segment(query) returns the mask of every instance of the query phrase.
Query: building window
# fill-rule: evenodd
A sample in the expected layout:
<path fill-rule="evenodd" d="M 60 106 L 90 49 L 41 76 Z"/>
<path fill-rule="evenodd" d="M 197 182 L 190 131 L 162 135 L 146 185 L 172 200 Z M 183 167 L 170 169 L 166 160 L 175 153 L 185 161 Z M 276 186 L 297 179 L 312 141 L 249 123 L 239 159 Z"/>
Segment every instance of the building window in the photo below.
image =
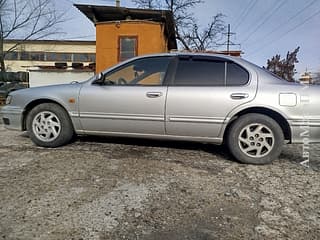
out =
<path fill-rule="evenodd" d="M 46 60 L 49 61 L 56 61 L 57 60 L 57 56 L 56 53 L 46 53 Z"/>
<path fill-rule="evenodd" d="M 30 61 L 44 61 L 44 53 L 38 52 L 20 52 L 20 56 L 19 60 Z"/>
<path fill-rule="evenodd" d="M 95 62 L 96 58 L 94 53 L 76 53 L 54 52 L 31 52 L 25 51 L 23 52 L 5 52 L 5 60 L 13 60 L 34 61 L 52 61 L 69 62 L 73 61 L 74 62 Z"/>
<path fill-rule="evenodd" d="M 71 61 L 71 54 L 69 53 L 59 53 L 51 52 L 49 53 L 50 52 L 46 53 L 46 60 L 49 61 L 62 61 L 64 62 Z"/>
<path fill-rule="evenodd" d="M 5 60 L 18 60 L 18 52 L 5 52 Z"/>
<path fill-rule="evenodd" d="M 71 61 L 72 57 L 73 56 L 69 53 L 57 53 L 57 57 L 59 61 L 68 62 L 66 61 Z"/>
<path fill-rule="evenodd" d="M 73 56 L 73 61 L 76 62 L 95 62 L 95 54 L 89 53 L 74 53 Z"/>
<path fill-rule="evenodd" d="M 137 37 L 130 37 L 127 36 L 123 37 L 119 37 L 119 61 L 123 61 L 133 57 L 137 56 Z"/>
<path fill-rule="evenodd" d="M 35 61 L 44 61 L 45 57 L 44 58 L 44 53 L 36 52 L 30 52 L 30 56 L 29 54 L 30 60 Z"/>
<path fill-rule="evenodd" d="M 21 52 L 20 55 L 20 60 L 29 60 L 30 56 L 29 52 Z"/>

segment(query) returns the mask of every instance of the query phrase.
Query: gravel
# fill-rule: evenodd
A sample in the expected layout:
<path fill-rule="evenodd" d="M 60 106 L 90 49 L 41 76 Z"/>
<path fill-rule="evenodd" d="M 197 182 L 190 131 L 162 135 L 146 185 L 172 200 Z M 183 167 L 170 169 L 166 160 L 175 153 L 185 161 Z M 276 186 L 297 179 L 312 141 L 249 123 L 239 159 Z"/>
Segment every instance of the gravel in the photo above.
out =
<path fill-rule="evenodd" d="M 235 161 L 224 147 L 207 144 L 94 137 L 81 137 L 69 145 L 54 149 L 45 149 L 33 145 L 26 133 L 6 131 L 0 123 L 0 239 L 43 239 L 47 240 L 66 239 L 98 239 L 139 239 L 144 240 L 159 239 L 204 239 L 319 239 L 320 233 L 320 163 L 320 145 L 312 145 L 310 151 L 310 164 L 308 168 L 298 164 L 303 161 L 302 146 L 297 145 L 286 146 L 280 158 L 270 165 L 258 166 L 240 164 Z"/>

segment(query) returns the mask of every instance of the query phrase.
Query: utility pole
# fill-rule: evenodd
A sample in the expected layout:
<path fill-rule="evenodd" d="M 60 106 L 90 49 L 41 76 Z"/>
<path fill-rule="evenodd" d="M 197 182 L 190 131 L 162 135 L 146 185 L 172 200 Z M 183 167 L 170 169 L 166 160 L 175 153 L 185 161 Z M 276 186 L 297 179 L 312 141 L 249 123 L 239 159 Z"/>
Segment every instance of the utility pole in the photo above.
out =
<path fill-rule="evenodd" d="M 231 45 L 230 39 L 231 35 L 234 35 L 235 33 L 230 32 L 230 24 L 228 24 L 227 40 L 227 51 L 229 54 L 230 47 L 230 43 Z"/>
<path fill-rule="evenodd" d="M 231 36 L 236 34 L 233 32 L 231 32 L 231 28 L 229 23 L 228 25 L 228 29 L 226 33 L 223 34 L 227 36 L 227 41 L 222 44 L 218 44 L 221 45 L 226 46 L 227 50 L 227 54 L 229 54 L 230 50 L 230 46 L 234 46 L 236 45 L 241 46 L 240 44 L 236 44 L 231 41 Z"/>

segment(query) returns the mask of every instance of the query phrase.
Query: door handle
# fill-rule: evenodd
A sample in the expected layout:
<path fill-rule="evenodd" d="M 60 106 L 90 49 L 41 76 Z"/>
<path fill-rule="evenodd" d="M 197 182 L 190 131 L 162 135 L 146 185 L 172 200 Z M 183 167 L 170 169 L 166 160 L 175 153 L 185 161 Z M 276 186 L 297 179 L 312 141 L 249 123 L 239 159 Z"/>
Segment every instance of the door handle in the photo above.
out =
<path fill-rule="evenodd" d="M 242 99 L 250 97 L 249 96 L 249 94 L 245 93 L 232 93 L 231 96 L 232 99 L 238 100 Z"/>
<path fill-rule="evenodd" d="M 146 96 L 150 98 L 154 98 L 161 97 L 162 96 L 162 92 L 148 92 L 147 91 Z"/>

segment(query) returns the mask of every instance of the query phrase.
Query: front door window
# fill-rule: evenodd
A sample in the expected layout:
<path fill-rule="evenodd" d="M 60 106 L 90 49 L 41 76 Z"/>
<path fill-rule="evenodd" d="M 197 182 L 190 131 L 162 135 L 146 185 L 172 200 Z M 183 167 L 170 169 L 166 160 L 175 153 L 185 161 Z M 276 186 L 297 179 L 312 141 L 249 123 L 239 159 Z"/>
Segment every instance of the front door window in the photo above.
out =
<path fill-rule="evenodd" d="M 164 79 L 171 57 L 151 57 L 149 58 L 140 59 L 129 63 L 110 73 L 107 73 L 104 77 L 104 83 L 107 85 L 148 85 L 159 86 L 163 84 Z"/>

